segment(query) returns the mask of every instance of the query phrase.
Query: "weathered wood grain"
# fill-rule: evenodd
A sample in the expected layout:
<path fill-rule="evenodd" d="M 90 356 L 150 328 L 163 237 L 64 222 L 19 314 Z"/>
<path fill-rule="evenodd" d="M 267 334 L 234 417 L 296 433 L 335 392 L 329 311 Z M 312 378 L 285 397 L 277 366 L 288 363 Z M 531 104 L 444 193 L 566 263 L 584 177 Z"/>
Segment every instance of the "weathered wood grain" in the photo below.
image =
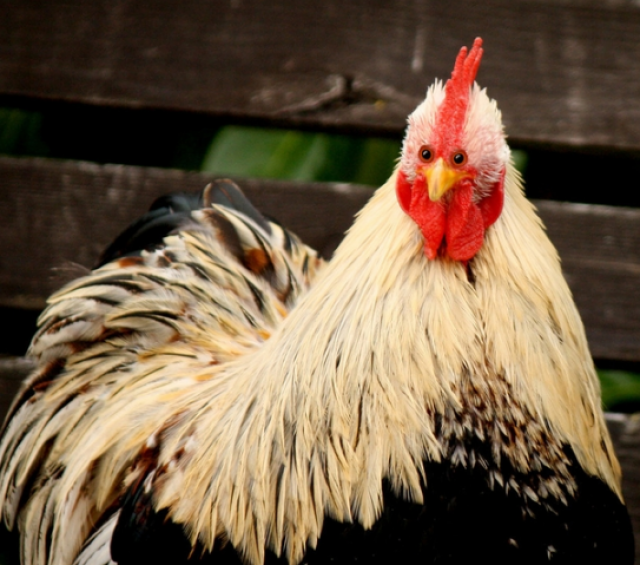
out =
<path fill-rule="evenodd" d="M 543 201 L 535 201 L 549 234 L 561 257 L 564 274 L 571 288 L 585 325 L 592 353 L 595 357 L 640 361 L 640 269 L 640 209 Z M 608 349 L 611 342 L 615 342 L 614 349 Z"/>
<path fill-rule="evenodd" d="M 454 0 L 449 2 L 404 0 L 312 0 L 305 2 L 246 0 L 159 0 L 152 2 L 109 0 L 54 2 L 0 0 L 0 93 L 24 101 L 36 98 L 125 107 L 143 107 L 194 111 L 227 117 L 357 130 L 399 133 L 406 118 L 435 77 L 448 78 L 457 50 L 482 35 L 487 50 L 478 80 L 500 103 L 512 141 L 640 150 L 640 73 L 637 62 L 640 58 L 640 4 L 632 0 L 600 1 Z"/>
<path fill-rule="evenodd" d="M 0 260 L 0 305 L 37 309 L 43 307 L 45 297 L 67 280 L 75 277 L 85 269 L 94 265 L 101 251 L 132 221 L 147 210 L 154 198 L 172 191 L 199 191 L 215 177 L 210 175 L 172 170 L 49 160 L 0 157 L 0 211 L 3 220 L 0 224 L 0 244 L 3 250 Z M 257 207 L 301 235 L 307 243 L 320 250 L 334 246 L 372 192 L 369 188 L 338 184 L 312 184 L 269 181 L 243 180 L 241 186 Z"/>
<path fill-rule="evenodd" d="M 0 161 L 0 208 L 3 220 L 0 224 L 0 305 L 18 307 L 41 308 L 47 295 L 94 263 L 102 250 L 128 223 L 145 211 L 157 196 L 176 190 L 198 191 L 213 179 L 212 175 L 160 169 L 2 157 Z M 539 210 L 562 257 L 564 270 L 584 320 L 593 354 L 598 358 L 640 361 L 640 299 L 636 290 L 640 287 L 640 210 L 538 201 Z M 371 193 L 370 189 L 359 186 L 335 184 L 309 184 L 251 180 L 242 180 L 241 185 L 257 207 L 289 227 L 315 248 L 330 253 Z"/>

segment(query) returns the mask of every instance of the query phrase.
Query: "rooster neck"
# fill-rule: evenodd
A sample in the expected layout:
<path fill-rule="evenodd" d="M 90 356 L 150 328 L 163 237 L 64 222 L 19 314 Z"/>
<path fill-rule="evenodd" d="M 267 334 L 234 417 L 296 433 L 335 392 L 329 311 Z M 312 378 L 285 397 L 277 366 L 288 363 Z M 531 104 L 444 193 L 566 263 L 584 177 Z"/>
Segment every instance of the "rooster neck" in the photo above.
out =
<path fill-rule="evenodd" d="M 581 322 L 560 269 L 558 257 L 530 203 L 524 198 L 517 172 L 510 166 L 507 174 L 505 207 L 502 217 L 487 234 L 485 245 L 469 265 L 441 258 L 431 261 L 424 257 L 422 240 L 414 223 L 398 207 L 395 195 L 395 174 L 362 211 L 321 279 L 293 311 L 273 341 L 259 354 L 264 361 L 260 374 L 281 373 L 293 411 L 319 403 L 313 410 L 342 422 L 346 440 L 356 447 L 364 428 L 382 430 L 390 420 L 402 423 L 399 427 L 417 435 L 409 459 L 442 457 L 462 424 L 475 427 L 477 434 L 498 435 L 503 432 L 527 439 L 503 449 L 515 467 L 528 472 L 531 454 L 540 454 L 543 464 L 564 458 L 562 445 L 570 445 L 585 470 L 602 478 L 620 495 L 619 470 L 599 407 L 600 390 Z M 454 416 L 444 418 L 445 428 L 437 430 L 433 420 L 436 414 Z M 394 437 L 384 444 L 408 445 Z M 568 411 L 565 407 L 579 404 L 582 410 Z M 372 417 L 363 427 L 363 412 Z M 367 411 L 367 400 L 376 406 Z M 493 422 L 486 430 L 482 422 Z M 561 480 L 571 482 L 567 473 Z"/>

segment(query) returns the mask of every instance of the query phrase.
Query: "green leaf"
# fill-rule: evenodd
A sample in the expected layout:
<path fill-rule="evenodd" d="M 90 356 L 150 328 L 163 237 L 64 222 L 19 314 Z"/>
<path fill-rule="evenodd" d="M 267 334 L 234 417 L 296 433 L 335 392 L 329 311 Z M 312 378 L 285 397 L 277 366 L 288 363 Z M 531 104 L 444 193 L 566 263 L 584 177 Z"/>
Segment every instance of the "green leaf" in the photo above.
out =
<path fill-rule="evenodd" d="M 243 177 L 275 178 L 302 181 L 326 181 L 351 182 L 378 186 L 389 178 L 400 150 L 400 142 L 392 140 L 286 130 L 266 129 L 241 126 L 227 126 L 221 129 L 211 144 L 202 163 L 202 170 L 216 174 Z"/>
<path fill-rule="evenodd" d="M 13 108 L 0 108 L 0 153 L 12 155 L 23 155 L 46 156 L 48 152 L 48 147 L 44 140 L 42 130 L 42 114 L 38 112 L 27 111 Z"/>
<path fill-rule="evenodd" d="M 521 174 L 524 174 L 528 161 L 528 155 L 525 151 L 521 150 L 511 150 L 512 158 L 516 168 Z"/>
<path fill-rule="evenodd" d="M 602 402 L 605 409 L 613 411 L 622 411 L 626 412 L 635 411 L 640 408 L 640 374 L 625 371 L 615 370 L 598 370 L 602 389 Z"/>

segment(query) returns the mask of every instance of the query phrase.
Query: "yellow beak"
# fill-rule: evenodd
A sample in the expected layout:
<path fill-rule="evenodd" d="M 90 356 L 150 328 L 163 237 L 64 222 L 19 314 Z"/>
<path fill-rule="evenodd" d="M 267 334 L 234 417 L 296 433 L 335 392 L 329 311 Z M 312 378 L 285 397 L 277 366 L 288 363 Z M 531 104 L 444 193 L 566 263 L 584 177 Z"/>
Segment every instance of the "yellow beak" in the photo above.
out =
<path fill-rule="evenodd" d="M 436 162 L 429 168 L 424 167 L 423 172 L 426 178 L 428 187 L 429 197 L 431 201 L 436 202 L 440 200 L 445 193 L 449 190 L 459 181 L 464 178 L 468 178 L 471 176 L 468 172 L 451 168 L 444 162 L 442 158 L 438 158 Z"/>

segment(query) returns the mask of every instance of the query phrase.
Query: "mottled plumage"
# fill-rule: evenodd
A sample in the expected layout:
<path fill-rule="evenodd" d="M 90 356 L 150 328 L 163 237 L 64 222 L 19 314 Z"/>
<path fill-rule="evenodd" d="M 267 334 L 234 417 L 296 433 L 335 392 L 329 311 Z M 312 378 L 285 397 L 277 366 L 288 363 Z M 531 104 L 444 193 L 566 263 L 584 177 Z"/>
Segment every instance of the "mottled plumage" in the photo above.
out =
<path fill-rule="evenodd" d="M 364 208 L 327 266 L 292 234 L 263 218 L 228 180 L 208 189 L 201 203 L 191 199 L 165 201 L 126 232 L 104 256 L 104 265 L 52 295 L 30 350 L 39 365 L 18 396 L 0 444 L 0 499 L 4 523 L 20 529 L 24 564 L 179 563 L 200 558 L 217 563 L 504 563 L 632 563 L 634 542 L 620 490 L 620 473 L 600 407 L 599 386 L 580 320 L 553 249 L 511 163 L 496 105 L 476 86 L 467 85 L 468 105 L 453 114 L 461 124 L 450 136 L 434 136 L 446 90 L 437 82 L 412 116 L 399 168 Z M 462 144 L 469 166 L 429 201 L 415 187 L 433 178 L 430 159 L 414 159 L 426 146 L 438 156 L 451 144 Z M 443 227 L 432 237 L 427 219 L 437 216 Z M 478 61 L 466 80 L 472 81 L 481 54 L 477 43 L 472 54 Z"/>

